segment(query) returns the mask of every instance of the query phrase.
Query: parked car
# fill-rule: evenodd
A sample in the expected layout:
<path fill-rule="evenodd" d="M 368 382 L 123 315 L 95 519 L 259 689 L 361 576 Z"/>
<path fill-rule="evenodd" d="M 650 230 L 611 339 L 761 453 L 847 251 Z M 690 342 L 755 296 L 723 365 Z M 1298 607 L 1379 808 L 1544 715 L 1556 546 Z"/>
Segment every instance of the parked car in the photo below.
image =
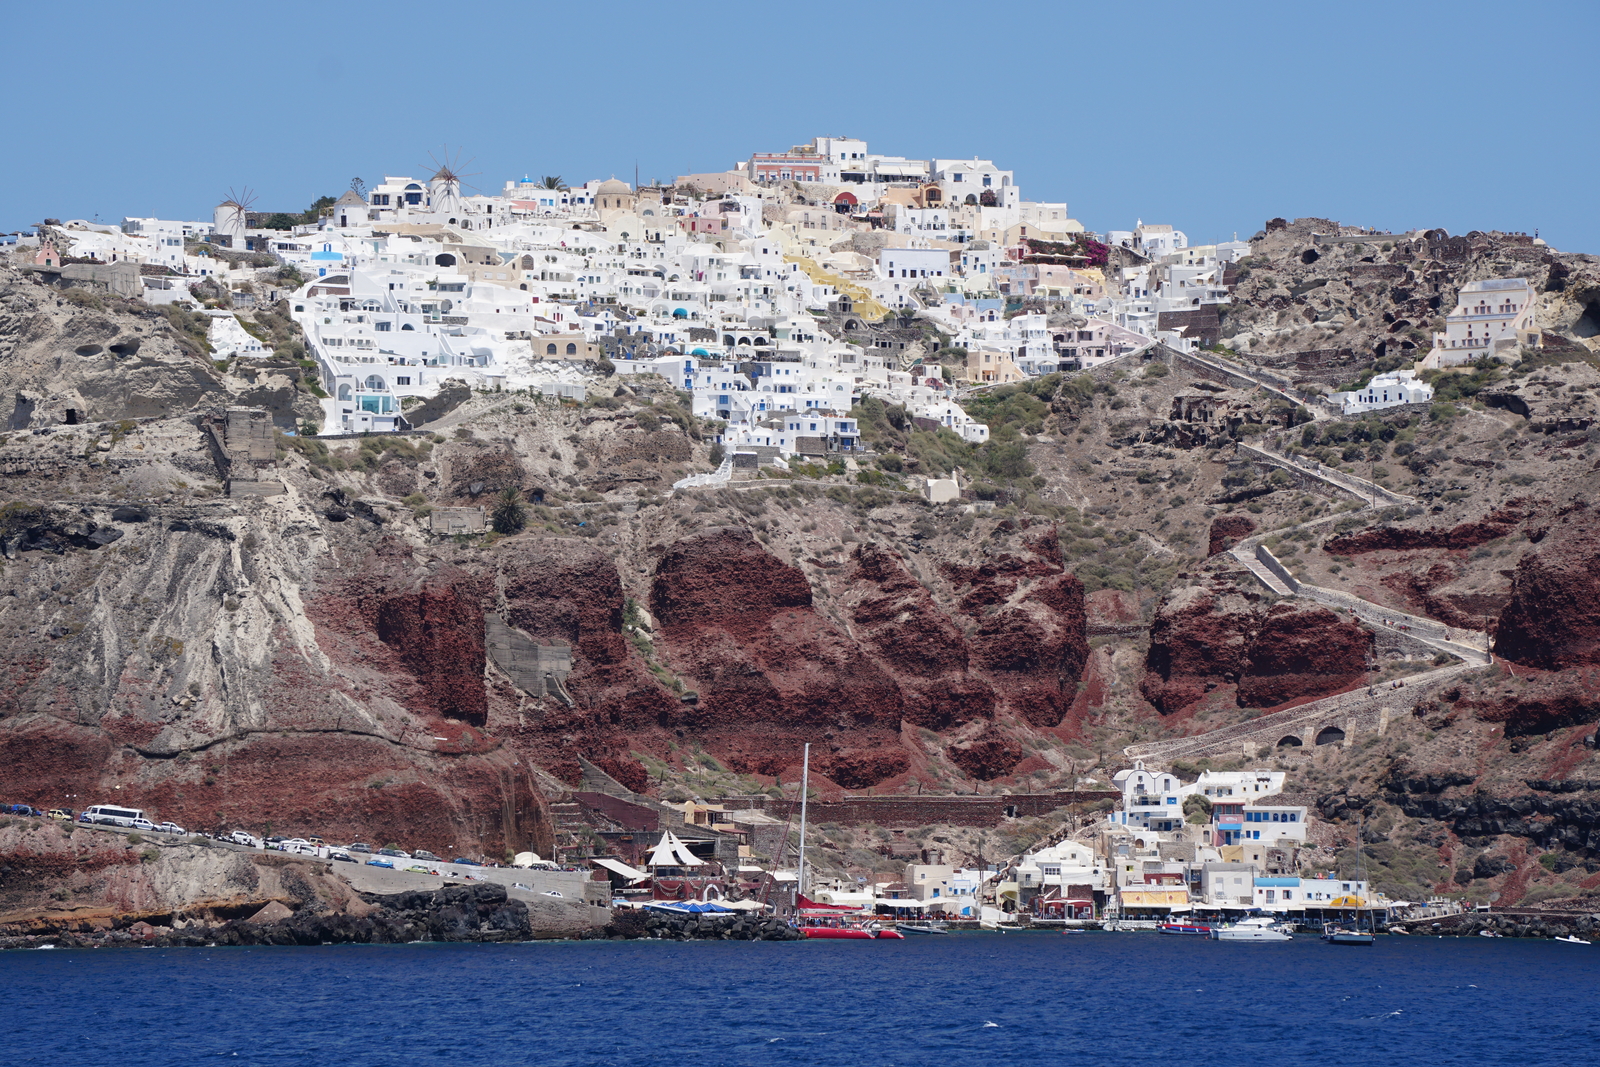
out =
<path fill-rule="evenodd" d="M 366 865 L 390 869 L 394 869 L 394 864 L 386 859 L 373 858 L 366 861 Z"/>
<path fill-rule="evenodd" d="M 427 850 L 419 849 L 412 853 L 412 858 L 435 862 L 443 862 L 440 857 Z"/>
<path fill-rule="evenodd" d="M 377 855 L 389 857 L 397 859 L 408 859 L 412 858 L 409 853 L 402 850 L 391 848 L 383 848 L 376 851 Z"/>
<path fill-rule="evenodd" d="M 260 839 L 242 830 L 235 830 L 225 839 L 233 843 L 252 848 L 260 849 L 265 846 Z"/>
<path fill-rule="evenodd" d="M 314 846 L 308 843 L 289 843 L 282 846 L 282 850 L 288 853 L 310 856 L 314 857 L 318 855 L 318 849 Z"/>
<path fill-rule="evenodd" d="M 280 841 L 280 848 L 285 851 L 293 851 L 300 846 L 311 847 L 311 843 L 305 839 L 301 838 L 291 838 Z"/>
<path fill-rule="evenodd" d="M 430 874 L 437 875 L 437 871 L 431 869 L 421 865 L 414 864 L 405 868 L 406 871 L 416 873 Z"/>
<path fill-rule="evenodd" d="M 512 888 L 530 892 L 532 893 L 531 886 L 521 883 L 513 883 Z"/>
<path fill-rule="evenodd" d="M 157 831 L 174 835 L 183 835 L 187 832 L 182 827 L 170 821 L 164 821 L 156 827 Z"/>
<path fill-rule="evenodd" d="M 373 852 L 372 847 L 367 843 L 356 842 L 346 846 L 346 850 L 352 853 L 358 853 L 369 854 Z"/>
<path fill-rule="evenodd" d="M 542 895 L 549 896 L 547 897 L 563 898 L 565 895 L 558 891 L 552 890 L 548 891 L 544 891 Z"/>
<path fill-rule="evenodd" d="M 88 811 L 84 811 L 78 815 L 76 821 L 80 823 L 91 824 L 95 821 Z"/>
<path fill-rule="evenodd" d="M 324 839 L 317 835 L 307 835 L 307 840 L 315 846 L 322 847 L 326 845 Z"/>
<path fill-rule="evenodd" d="M 480 867 L 484 865 L 477 861 L 465 858 L 458 857 L 451 861 L 453 864 L 462 865 Z"/>
<path fill-rule="evenodd" d="M 356 862 L 348 851 L 337 849 L 333 849 L 329 851 L 329 860 L 345 862 Z"/>
<path fill-rule="evenodd" d="M 281 836 L 276 835 L 264 838 L 264 848 L 271 850 L 277 850 L 281 848 L 282 843 L 287 839 Z"/>
<path fill-rule="evenodd" d="M 144 818 L 132 819 L 131 828 L 136 831 L 153 832 L 157 831 L 157 826 L 149 820 Z"/>
<path fill-rule="evenodd" d="M 47 813 L 48 816 L 54 819 L 70 821 L 74 818 L 71 810 L 59 809 L 50 809 Z"/>
<path fill-rule="evenodd" d="M 32 807 L 27 804 L 11 804 L 8 809 L 10 814 L 26 816 L 37 816 L 43 814 L 40 810 Z"/>

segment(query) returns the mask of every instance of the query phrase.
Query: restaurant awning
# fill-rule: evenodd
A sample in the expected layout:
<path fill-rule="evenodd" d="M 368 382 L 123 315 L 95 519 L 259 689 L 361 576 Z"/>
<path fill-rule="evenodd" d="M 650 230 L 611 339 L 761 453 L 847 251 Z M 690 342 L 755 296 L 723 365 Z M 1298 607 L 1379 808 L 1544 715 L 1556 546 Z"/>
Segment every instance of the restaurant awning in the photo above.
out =
<path fill-rule="evenodd" d="M 912 899 L 888 898 L 876 898 L 874 906 L 898 909 L 923 909 L 931 906 L 932 901 L 923 901 Z"/>
<path fill-rule="evenodd" d="M 639 881 L 649 877 L 648 874 L 620 861 L 605 857 L 596 857 L 592 862 L 606 869 L 623 876 L 630 881 Z"/>

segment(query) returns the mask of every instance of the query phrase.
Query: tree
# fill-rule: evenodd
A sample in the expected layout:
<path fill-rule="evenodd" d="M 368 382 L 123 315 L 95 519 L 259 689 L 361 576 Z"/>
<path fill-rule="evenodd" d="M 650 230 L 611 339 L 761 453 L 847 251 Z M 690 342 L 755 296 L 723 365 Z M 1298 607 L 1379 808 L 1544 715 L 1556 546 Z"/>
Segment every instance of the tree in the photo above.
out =
<path fill-rule="evenodd" d="M 547 175 L 541 177 L 538 184 L 544 189 L 556 191 L 566 191 L 569 187 L 559 175 Z"/>
<path fill-rule="evenodd" d="M 261 228 L 280 230 L 290 230 L 298 223 L 294 216 L 283 213 L 273 213 L 263 223 Z"/>
<path fill-rule="evenodd" d="M 331 210 L 336 201 L 332 196 L 323 196 L 316 199 L 301 217 L 302 224 L 314 224 L 319 218 L 331 214 Z"/>
<path fill-rule="evenodd" d="M 515 488 L 505 490 L 498 495 L 490 513 L 491 525 L 496 532 L 506 535 L 514 534 L 521 531 L 526 525 L 526 504 L 521 491 Z"/>
<path fill-rule="evenodd" d="M 1188 824 L 1201 825 L 1209 821 L 1212 805 L 1209 799 L 1199 794 L 1193 794 L 1184 799 L 1182 808 Z"/>
<path fill-rule="evenodd" d="M 709 460 L 713 466 L 720 467 L 725 455 L 725 447 L 719 442 L 715 442 L 710 446 L 709 453 Z"/>

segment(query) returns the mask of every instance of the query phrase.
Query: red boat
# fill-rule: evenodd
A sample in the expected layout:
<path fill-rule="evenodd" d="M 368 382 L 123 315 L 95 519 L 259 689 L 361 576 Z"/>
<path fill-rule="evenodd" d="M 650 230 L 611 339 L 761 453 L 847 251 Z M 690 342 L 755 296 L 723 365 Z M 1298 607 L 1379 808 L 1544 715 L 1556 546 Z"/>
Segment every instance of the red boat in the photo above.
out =
<path fill-rule="evenodd" d="M 1160 933 L 1206 937 L 1211 935 L 1211 927 L 1197 924 L 1177 923 L 1163 923 L 1158 928 Z"/>
<path fill-rule="evenodd" d="M 807 939 L 856 939 L 860 940 L 883 939 L 904 939 L 904 935 L 895 929 L 882 927 L 875 923 L 859 923 L 836 925 L 813 925 L 809 923 L 798 928 Z"/>

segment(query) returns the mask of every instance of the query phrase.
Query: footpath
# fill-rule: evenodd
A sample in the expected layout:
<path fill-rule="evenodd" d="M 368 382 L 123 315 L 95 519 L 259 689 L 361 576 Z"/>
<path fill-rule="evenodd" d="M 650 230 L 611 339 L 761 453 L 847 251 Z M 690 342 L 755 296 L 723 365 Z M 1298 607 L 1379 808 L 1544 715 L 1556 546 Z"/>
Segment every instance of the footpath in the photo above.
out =
<path fill-rule="evenodd" d="M 1378 630 L 1389 629 L 1456 658 L 1457 662 L 1400 680 L 1328 697 L 1200 734 L 1128 746 L 1123 750 L 1128 757 L 1172 759 L 1285 744 L 1309 746 L 1334 740 L 1349 744 L 1356 730 L 1385 731 L 1396 704 L 1403 700 L 1414 703 L 1429 691 L 1467 671 L 1491 664 L 1487 632 L 1451 627 L 1432 619 L 1375 604 L 1352 594 L 1300 581 L 1263 543 L 1265 538 L 1328 525 L 1346 515 L 1339 514 L 1252 535 L 1225 552 L 1277 596 L 1298 597 L 1318 602 Z M 1391 491 L 1359 477 L 1307 464 L 1265 448 L 1239 443 L 1240 450 L 1320 480 L 1366 501 L 1369 512 L 1379 504 L 1411 506 L 1421 503 L 1413 497 Z"/>

